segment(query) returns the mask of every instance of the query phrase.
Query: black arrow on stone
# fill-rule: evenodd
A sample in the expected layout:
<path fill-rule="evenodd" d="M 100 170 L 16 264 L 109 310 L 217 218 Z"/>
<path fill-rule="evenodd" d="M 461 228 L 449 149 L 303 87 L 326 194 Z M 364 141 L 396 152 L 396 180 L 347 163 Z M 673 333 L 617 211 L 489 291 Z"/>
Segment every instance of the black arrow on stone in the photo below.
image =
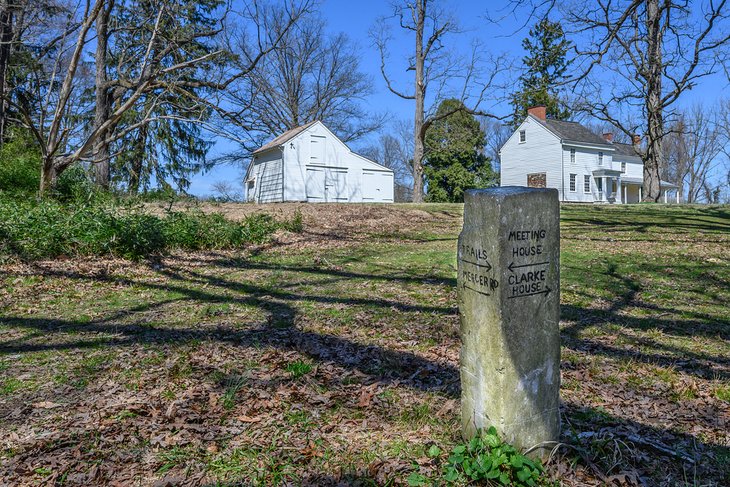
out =
<path fill-rule="evenodd" d="M 462 283 L 462 289 L 468 289 L 475 292 L 485 296 L 491 296 L 491 294 L 484 291 L 481 291 L 477 289 L 470 287 L 472 286 L 467 286 L 466 283 Z"/>
<path fill-rule="evenodd" d="M 546 297 L 551 291 L 550 287 L 546 287 L 546 289 L 542 291 L 526 294 L 517 295 L 511 296 L 508 299 L 531 296 L 535 295 L 544 294 L 545 294 Z"/>
<path fill-rule="evenodd" d="M 487 261 L 484 262 L 486 263 L 481 263 L 469 261 L 462 258 L 462 262 L 474 265 L 481 268 L 484 268 L 487 273 L 492 268 L 491 264 Z"/>
<path fill-rule="evenodd" d="M 514 272 L 514 269 L 518 268 L 529 267 L 533 266 L 549 264 L 549 260 L 545 262 L 533 263 L 529 264 L 517 265 L 513 262 L 508 266 L 508 269 L 512 272 Z"/>

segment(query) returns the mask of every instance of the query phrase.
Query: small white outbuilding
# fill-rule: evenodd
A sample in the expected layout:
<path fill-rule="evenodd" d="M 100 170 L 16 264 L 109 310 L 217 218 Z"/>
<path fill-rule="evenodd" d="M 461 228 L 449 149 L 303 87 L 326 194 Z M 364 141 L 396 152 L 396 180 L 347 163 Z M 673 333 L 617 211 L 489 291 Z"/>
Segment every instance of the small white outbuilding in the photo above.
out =
<path fill-rule="evenodd" d="M 246 200 L 259 203 L 282 202 L 394 202 L 394 176 L 392 170 L 353 152 L 320 121 L 314 121 L 286 132 L 253 152 L 253 157 L 245 177 Z"/>

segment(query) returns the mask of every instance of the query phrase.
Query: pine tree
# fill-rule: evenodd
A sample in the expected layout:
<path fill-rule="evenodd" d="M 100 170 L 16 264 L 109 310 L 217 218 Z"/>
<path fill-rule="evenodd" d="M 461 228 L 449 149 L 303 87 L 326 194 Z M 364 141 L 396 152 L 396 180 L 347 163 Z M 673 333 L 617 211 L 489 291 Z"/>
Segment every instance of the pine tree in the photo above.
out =
<path fill-rule="evenodd" d="M 484 154 L 485 134 L 476 118 L 469 112 L 461 101 L 454 99 L 447 99 L 440 104 L 434 117 L 434 121 L 427 131 L 425 139 L 426 159 L 424 170 L 427 187 L 427 200 L 437 202 L 461 202 L 467 189 L 487 187 L 496 184 L 496 175 L 491 166 L 491 162 Z"/>
<path fill-rule="evenodd" d="M 117 156 L 112 163 L 112 180 L 132 194 L 155 184 L 164 188 L 171 184 L 182 191 L 188 188 L 191 176 L 207 168 L 206 156 L 213 142 L 205 138 L 199 123 L 207 121 L 211 110 L 199 101 L 210 94 L 210 90 L 198 83 L 210 71 L 216 70 L 226 58 L 219 57 L 174 73 L 176 87 L 161 85 L 143 95 L 133 109 L 128 111 L 118 130 L 135 125 L 140 125 L 115 143 Z M 119 29 L 109 67 L 112 72 L 118 68 L 120 59 L 135 67 L 136 55 L 141 57 L 150 45 L 154 56 L 164 68 L 190 59 L 203 57 L 218 48 L 213 37 L 197 37 L 190 32 L 211 32 L 218 28 L 216 10 L 222 6 L 222 0 L 185 0 L 165 4 L 156 40 L 151 41 L 154 27 L 143 19 L 154 19 L 161 7 L 157 0 L 134 0 L 131 4 L 118 10 L 113 21 L 117 26 L 136 25 L 141 27 L 131 30 Z M 122 63 L 122 70 L 127 70 L 126 65 Z M 139 124 L 149 118 L 149 123 Z M 172 42 L 181 38 L 184 42 Z"/>
<path fill-rule="evenodd" d="M 529 36 L 523 40 L 522 45 L 528 54 L 523 59 L 524 71 L 519 80 L 520 89 L 512 95 L 512 103 L 514 110 L 512 124 L 515 128 L 527 117 L 527 108 L 538 105 L 545 105 L 548 118 L 563 120 L 569 118 L 570 113 L 563 105 L 558 88 L 560 82 L 566 78 L 566 72 L 571 62 L 566 57 L 571 44 L 565 37 L 561 24 L 544 18 L 529 31 Z"/>

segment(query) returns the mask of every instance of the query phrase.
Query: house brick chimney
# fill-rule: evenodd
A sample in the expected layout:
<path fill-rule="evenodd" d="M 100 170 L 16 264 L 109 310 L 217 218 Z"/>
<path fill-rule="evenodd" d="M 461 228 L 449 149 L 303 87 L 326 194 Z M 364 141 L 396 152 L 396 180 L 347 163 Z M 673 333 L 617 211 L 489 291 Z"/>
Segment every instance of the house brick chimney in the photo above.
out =
<path fill-rule="evenodd" d="M 539 105 L 528 108 L 528 114 L 533 116 L 543 121 L 546 120 L 546 106 L 544 105 Z"/>
<path fill-rule="evenodd" d="M 632 137 L 632 144 L 635 146 L 637 146 L 641 144 L 641 136 L 638 134 L 633 134 Z"/>
<path fill-rule="evenodd" d="M 603 136 L 604 140 L 610 143 L 612 143 L 614 138 L 614 134 L 610 132 L 605 132 L 607 133 L 603 133 Z"/>

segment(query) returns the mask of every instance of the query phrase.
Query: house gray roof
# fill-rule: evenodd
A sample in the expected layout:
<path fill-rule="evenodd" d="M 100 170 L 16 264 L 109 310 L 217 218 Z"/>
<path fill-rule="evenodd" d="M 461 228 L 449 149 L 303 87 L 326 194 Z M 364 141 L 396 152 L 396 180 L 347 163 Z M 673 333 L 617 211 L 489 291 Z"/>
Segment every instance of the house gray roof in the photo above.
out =
<path fill-rule="evenodd" d="M 612 144 L 616 150 L 616 153 L 626 156 L 634 157 L 638 158 L 640 156 L 636 152 L 631 144 L 627 144 L 615 142 Z"/>
<path fill-rule="evenodd" d="M 596 134 L 589 129 L 577 122 L 561 121 L 550 119 L 542 120 L 536 119 L 542 123 L 552 132 L 563 140 L 568 141 L 610 147 L 614 147 L 614 144 L 610 144 L 601 136 Z"/>
<path fill-rule="evenodd" d="M 282 145 L 302 132 L 317 122 L 316 120 L 315 120 L 308 123 L 291 129 L 278 136 L 269 142 L 255 150 L 253 153 L 254 155 L 268 150 L 276 147 Z"/>
<path fill-rule="evenodd" d="M 638 178 L 622 177 L 621 179 L 622 183 L 626 184 L 630 184 L 643 185 L 643 178 Z M 660 189 L 675 189 L 679 187 L 676 184 L 662 180 L 660 180 Z"/>

